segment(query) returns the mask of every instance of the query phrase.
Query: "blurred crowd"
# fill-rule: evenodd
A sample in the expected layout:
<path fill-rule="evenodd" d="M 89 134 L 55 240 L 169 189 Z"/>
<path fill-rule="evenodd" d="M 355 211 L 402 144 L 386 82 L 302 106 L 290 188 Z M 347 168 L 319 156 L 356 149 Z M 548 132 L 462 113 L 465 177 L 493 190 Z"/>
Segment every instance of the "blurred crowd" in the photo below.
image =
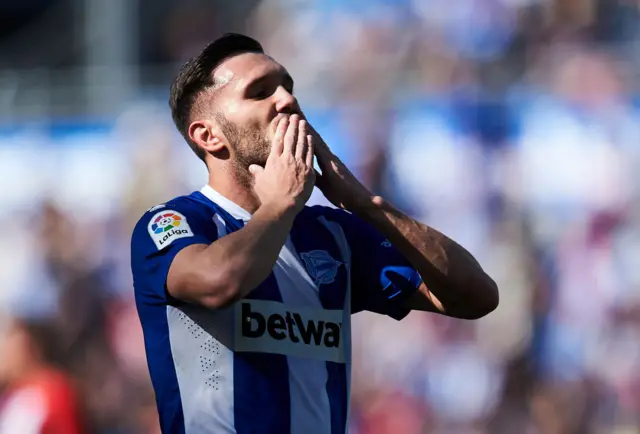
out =
<path fill-rule="evenodd" d="M 271 55 L 287 67 L 296 81 L 296 93 L 308 118 L 332 148 L 364 183 L 412 216 L 448 234 L 469 249 L 500 286 L 501 304 L 493 314 L 473 323 L 415 311 L 401 322 L 368 313 L 355 314 L 351 428 L 352 434 L 640 434 L 640 97 L 640 2 L 632 0 L 269 0 L 253 4 L 231 29 L 224 28 L 224 7 L 217 2 L 175 2 L 164 23 L 167 35 L 146 51 L 161 60 L 179 64 L 220 30 L 243 30 L 261 40 Z M 0 248 L 0 433 L 35 433 L 36 422 L 57 413 L 68 425 L 61 431 L 106 434 L 156 434 L 157 416 L 133 297 L 128 258 L 130 233 L 139 216 L 149 207 L 202 186 L 206 171 L 173 129 L 166 104 L 168 82 L 157 95 L 130 103 L 111 123 L 0 125 L 0 159 L 3 238 Z M 317 192 L 311 201 L 326 203 Z"/>

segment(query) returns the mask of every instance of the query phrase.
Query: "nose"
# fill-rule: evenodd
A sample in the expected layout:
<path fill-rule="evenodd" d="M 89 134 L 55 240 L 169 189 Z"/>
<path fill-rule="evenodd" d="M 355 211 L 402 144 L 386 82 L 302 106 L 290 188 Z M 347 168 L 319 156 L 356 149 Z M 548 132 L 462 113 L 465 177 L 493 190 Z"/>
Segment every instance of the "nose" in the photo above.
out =
<path fill-rule="evenodd" d="M 276 106 L 276 110 L 280 113 L 299 113 L 299 108 L 297 100 L 293 95 L 282 86 L 279 86 L 276 91 L 275 96 Z"/>

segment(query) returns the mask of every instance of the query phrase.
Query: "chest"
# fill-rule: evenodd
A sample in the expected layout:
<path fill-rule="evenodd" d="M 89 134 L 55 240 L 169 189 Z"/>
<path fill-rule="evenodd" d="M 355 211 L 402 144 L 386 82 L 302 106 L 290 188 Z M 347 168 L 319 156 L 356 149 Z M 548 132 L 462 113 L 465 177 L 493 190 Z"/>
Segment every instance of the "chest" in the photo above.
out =
<path fill-rule="evenodd" d="M 321 218 L 311 218 L 303 215 L 298 217 L 273 267 L 271 275 L 246 298 L 279 302 L 293 306 L 304 306 L 328 309 L 343 309 L 349 297 L 349 255 L 343 246 L 346 242 L 340 228 L 332 226 L 330 222 L 325 221 Z M 213 219 L 219 238 L 241 229 L 247 223 L 217 213 Z"/>
<path fill-rule="evenodd" d="M 328 250 L 321 248 L 327 246 L 317 245 L 315 249 L 298 253 L 291 237 L 289 237 L 283 247 L 273 268 L 273 274 L 278 285 L 282 303 L 301 306 L 323 307 L 321 296 L 327 297 L 326 291 L 331 291 L 335 294 L 340 293 L 346 294 L 348 289 L 344 271 L 345 264 L 341 259 L 333 257 Z"/>

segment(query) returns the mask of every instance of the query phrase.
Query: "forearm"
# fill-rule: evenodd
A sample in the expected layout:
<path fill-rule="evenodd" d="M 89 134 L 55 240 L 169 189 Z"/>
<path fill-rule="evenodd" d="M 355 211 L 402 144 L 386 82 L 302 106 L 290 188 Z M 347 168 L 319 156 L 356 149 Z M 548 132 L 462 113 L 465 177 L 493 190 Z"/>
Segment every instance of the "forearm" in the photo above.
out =
<path fill-rule="evenodd" d="M 379 197 L 375 197 L 370 203 L 357 209 L 354 213 L 369 223 L 385 236 L 405 257 L 421 275 L 428 291 L 432 293 L 448 315 L 460 317 L 477 317 L 494 309 L 498 301 L 498 293 L 496 284 L 483 270 L 475 258 L 463 247 L 440 232 L 407 216 Z M 414 305 L 413 308 L 422 308 Z"/>
<path fill-rule="evenodd" d="M 244 297 L 268 277 L 289 234 L 296 214 L 289 211 L 283 211 L 265 206 L 258 209 L 245 227 L 218 240 L 218 246 L 211 245 L 208 249 L 215 250 L 209 259 L 213 266 L 223 264 L 225 272 L 228 276 L 228 280 L 235 280 L 233 287 L 237 294 L 231 294 L 233 299 L 239 299 Z"/>
<path fill-rule="evenodd" d="M 197 244 L 186 247 L 175 256 L 167 277 L 167 290 L 173 297 L 185 301 L 200 304 L 212 309 L 225 307 L 246 296 L 268 277 L 289 234 L 295 217 L 295 212 L 265 206 L 258 209 L 245 227 L 221 238 L 209 245 Z"/>

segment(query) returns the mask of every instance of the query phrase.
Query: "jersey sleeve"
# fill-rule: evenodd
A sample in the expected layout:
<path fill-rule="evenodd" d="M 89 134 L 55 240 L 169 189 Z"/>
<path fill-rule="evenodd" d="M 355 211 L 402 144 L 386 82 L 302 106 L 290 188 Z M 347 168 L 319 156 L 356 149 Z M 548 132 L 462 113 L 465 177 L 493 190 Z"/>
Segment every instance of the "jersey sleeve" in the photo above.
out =
<path fill-rule="evenodd" d="M 170 297 L 166 291 L 166 280 L 171 263 L 179 251 L 190 245 L 197 244 L 210 244 L 217 239 L 217 231 L 210 212 L 186 201 L 177 201 L 153 208 L 144 214 L 137 224 L 133 232 L 131 242 L 131 264 L 136 294 L 162 301 L 167 301 Z"/>
<path fill-rule="evenodd" d="M 345 234 L 351 253 L 351 290 L 352 314 L 364 310 L 386 315 L 398 320 L 403 319 L 411 310 L 405 307 L 405 302 L 417 289 L 422 281 L 421 276 L 397 249 L 379 232 L 365 221 L 354 215 L 340 210 L 335 210 L 332 216 L 341 226 Z"/>

